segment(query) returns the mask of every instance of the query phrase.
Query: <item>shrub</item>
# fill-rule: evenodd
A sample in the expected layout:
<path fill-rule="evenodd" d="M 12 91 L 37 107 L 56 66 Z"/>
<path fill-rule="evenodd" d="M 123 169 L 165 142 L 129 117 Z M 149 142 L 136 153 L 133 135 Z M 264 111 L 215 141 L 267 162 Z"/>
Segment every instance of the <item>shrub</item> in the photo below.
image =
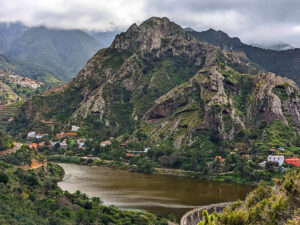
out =
<path fill-rule="evenodd" d="M 1 172 L 0 175 L 0 182 L 6 184 L 8 183 L 9 179 L 7 175 L 5 173 Z"/>

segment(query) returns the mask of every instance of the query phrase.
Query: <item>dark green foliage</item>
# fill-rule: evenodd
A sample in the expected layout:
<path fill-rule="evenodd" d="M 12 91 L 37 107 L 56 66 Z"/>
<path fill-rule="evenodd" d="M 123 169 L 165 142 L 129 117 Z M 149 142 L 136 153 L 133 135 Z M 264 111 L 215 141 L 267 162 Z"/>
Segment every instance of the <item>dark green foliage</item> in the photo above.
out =
<path fill-rule="evenodd" d="M 3 132 L 5 131 L 0 130 L 0 151 L 1 151 L 12 148 L 14 146 L 14 142 L 13 144 L 14 141 L 13 138 L 9 137 L 8 135 Z"/>
<path fill-rule="evenodd" d="M 31 28 L 26 31 L 22 36 L 15 41 L 13 46 L 11 46 L 5 54 L 9 56 L 28 63 L 40 65 L 44 67 L 58 78 L 62 80 L 71 80 L 85 64 L 90 57 L 100 49 L 100 46 L 98 42 L 86 33 L 79 30 L 63 30 L 51 29 L 41 26 L 42 27 Z"/>
<path fill-rule="evenodd" d="M 300 198 L 299 194 L 300 188 L 299 184 L 300 174 L 300 169 L 290 172 L 284 177 L 277 181 L 276 186 L 272 187 L 262 183 L 251 193 L 247 197 L 244 204 L 240 202 L 237 204 L 235 203 L 225 209 L 223 213 L 211 215 L 204 213 L 204 220 L 199 224 L 207 224 L 208 218 L 211 216 L 215 216 L 214 224 L 219 225 L 238 225 L 259 224 L 263 225 L 276 224 L 297 224 L 297 219 L 299 216 Z M 291 221 L 296 223 L 285 223 Z"/>
<path fill-rule="evenodd" d="M 7 175 L 5 173 L 1 172 L 0 173 L 0 183 L 4 183 L 4 184 L 8 183 L 9 179 Z"/>
<path fill-rule="evenodd" d="M 58 188 L 57 183 L 62 177 L 64 173 L 60 166 L 48 162 L 47 170 L 40 168 L 36 170 L 24 170 L 6 166 L 0 162 L 0 224 L 37 224 L 41 225 L 60 224 L 81 224 L 89 225 L 108 224 L 112 223 L 116 224 L 137 225 L 143 224 L 148 225 L 167 225 L 167 221 L 150 213 L 139 211 L 122 211 L 112 206 L 108 207 L 104 206 L 99 198 L 92 198 L 90 199 L 79 191 L 73 194 L 65 192 Z"/>
<path fill-rule="evenodd" d="M 136 167 L 136 171 L 139 172 L 143 173 L 150 174 L 154 172 L 154 168 L 157 166 L 155 162 L 146 158 L 138 160 Z"/>
<path fill-rule="evenodd" d="M 280 99 L 282 101 L 286 101 L 288 98 L 289 97 L 287 93 L 286 88 L 285 86 L 276 86 L 276 87 L 272 89 L 272 92 L 277 95 Z"/>
<path fill-rule="evenodd" d="M 29 148 L 27 145 L 23 145 L 20 149 L 13 154 L 9 154 L 5 156 L 2 160 L 7 163 L 19 166 L 22 165 L 30 165 L 33 159 L 40 161 L 44 160 L 45 158 L 43 155 L 39 154 L 34 150 Z"/>

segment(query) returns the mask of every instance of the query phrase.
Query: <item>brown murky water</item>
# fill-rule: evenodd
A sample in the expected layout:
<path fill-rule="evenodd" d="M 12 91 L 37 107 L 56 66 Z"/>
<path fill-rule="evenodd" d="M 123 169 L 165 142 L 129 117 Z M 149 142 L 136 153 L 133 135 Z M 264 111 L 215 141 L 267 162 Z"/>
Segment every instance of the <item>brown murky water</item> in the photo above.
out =
<path fill-rule="evenodd" d="M 90 197 L 99 197 L 103 201 L 105 205 L 113 205 L 122 209 L 142 209 L 164 216 L 174 213 L 178 218 L 187 211 L 198 206 L 221 202 L 238 200 L 239 199 L 244 199 L 247 194 L 253 187 L 244 185 L 240 185 L 222 182 L 217 182 L 181 177 L 157 175 L 149 175 L 131 172 L 124 170 L 101 167 L 93 167 L 60 163 L 59 165 L 63 167 L 65 171 L 65 175 L 62 182 L 58 184 L 62 189 L 74 193 L 77 189 L 85 193 Z"/>

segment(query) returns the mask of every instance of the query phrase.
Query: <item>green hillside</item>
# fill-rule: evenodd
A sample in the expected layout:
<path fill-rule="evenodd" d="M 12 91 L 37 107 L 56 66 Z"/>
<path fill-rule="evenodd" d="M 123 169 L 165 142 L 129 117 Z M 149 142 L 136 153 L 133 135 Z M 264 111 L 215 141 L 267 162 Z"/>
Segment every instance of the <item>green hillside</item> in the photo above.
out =
<path fill-rule="evenodd" d="M 67 81 L 71 80 L 80 70 L 91 56 L 97 52 L 101 47 L 97 41 L 86 33 L 79 30 L 68 30 L 50 29 L 42 26 L 40 27 L 28 29 L 22 36 L 15 40 L 9 49 L 4 54 L 8 56 L 27 63 L 41 66 L 45 68 L 56 76 L 56 78 Z"/>
<path fill-rule="evenodd" d="M 40 66 L 28 63 L 25 63 L 21 61 L 10 58 L 2 54 L 0 54 L 0 70 L 8 70 L 20 75 L 31 78 L 44 83 L 48 87 L 53 87 L 63 83 L 55 77 L 59 76 L 55 75 L 48 70 Z"/>

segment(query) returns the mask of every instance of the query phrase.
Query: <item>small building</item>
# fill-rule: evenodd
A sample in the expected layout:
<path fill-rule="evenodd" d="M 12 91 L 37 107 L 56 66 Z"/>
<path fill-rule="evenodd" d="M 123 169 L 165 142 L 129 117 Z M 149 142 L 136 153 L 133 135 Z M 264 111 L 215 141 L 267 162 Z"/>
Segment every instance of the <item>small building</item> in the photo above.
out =
<path fill-rule="evenodd" d="M 219 159 L 221 163 L 222 162 L 225 162 L 225 159 L 220 156 L 216 156 L 215 159 Z"/>
<path fill-rule="evenodd" d="M 267 159 L 268 162 L 277 162 L 279 166 L 283 166 L 282 165 L 284 162 L 284 156 L 274 155 L 269 155 Z"/>
<path fill-rule="evenodd" d="M 300 167 L 300 159 L 296 157 L 293 157 L 285 159 L 285 162 L 288 164 L 295 165 L 293 166 Z"/>
<path fill-rule="evenodd" d="M 76 132 L 78 131 L 80 127 L 78 126 L 72 125 L 71 131 Z"/>
<path fill-rule="evenodd" d="M 43 134 L 36 134 L 35 137 L 36 139 L 40 139 L 45 135 Z"/>
<path fill-rule="evenodd" d="M 56 145 L 60 143 L 58 142 L 51 141 L 51 147 L 54 148 L 55 148 Z"/>
<path fill-rule="evenodd" d="M 100 147 L 105 147 L 109 145 L 111 145 L 111 141 L 109 140 L 105 141 L 104 141 L 100 143 Z"/>
<path fill-rule="evenodd" d="M 67 132 L 69 133 L 65 133 L 65 137 L 72 136 L 76 136 L 78 134 L 74 132 Z"/>
<path fill-rule="evenodd" d="M 60 147 L 65 150 L 69 149 L 68 148 L 68 146 L 65 139 L 64 141 L 60 143 Z"/>
<path fill-rule="evenodd" d="M 135 155 L 131 153 L 126 153 L 126 157 L 133 157 Z"/>
<path fill-rule="evenodd" d="M 246 155 L 243 155 L 241 156 L 249 161 L 250 160 L 252 160 L 252 156 L 248 154 L 244 154 Z"/>
<path fill-rule="evenodd" d="M 259 163 L 259 166 L 264 169 L 266 165 L 266 162 L 268 161 L 263 161 Z"/>
<path fill-rule="evenodd" d="M 30 145 L 29 143 L 29 148 L 33 149 L 37 151 L 39 146 L 39 144 L 37 143 L 31 143 Z"/>
<path fill-rule="evenodd" d="M 275 153 L 276 149 L 274 148 L 270 148 L 269 151 L 271 153 Z"/>
<path fill-rule="evenodd" d="M 36 132 L 34 131 L 32 131 L 28 133 L 27 137 L 30 138 L 35 138 L 36 136 Z"/>
<path fill-rule="evenodd" d="M 84 140 L 80 139 L 79 140 L 78 138 L 77 143 L 79 147 L 79 148 L 83 148 L 85 143 L 84 144 Z"/>
<path fill-rule="evenodd" d="M 12 117 L 11 116 L 8 120 L 8 122 L 10 122 L 14 121 L 14 118 Z"/>

